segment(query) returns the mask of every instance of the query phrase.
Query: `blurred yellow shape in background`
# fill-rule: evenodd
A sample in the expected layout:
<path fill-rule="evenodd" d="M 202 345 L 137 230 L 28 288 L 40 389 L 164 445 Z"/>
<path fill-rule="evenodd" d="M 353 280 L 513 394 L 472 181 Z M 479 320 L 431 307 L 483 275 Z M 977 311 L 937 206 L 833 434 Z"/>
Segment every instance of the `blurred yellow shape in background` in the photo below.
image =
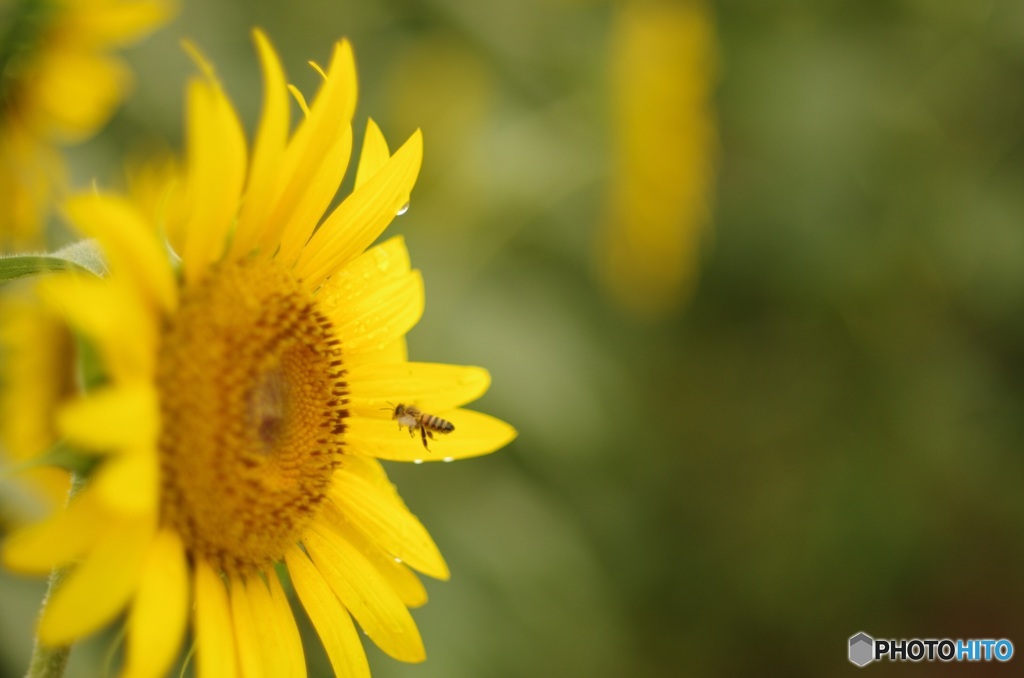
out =
<path fill-rule="evenodd" d="M 655 0 L 636 0 L 620 5 L 613 20 L 610 72 L 612 154 L 607 209 L 595 254 L 597 270 L 614 301 L 637 314 L 651 319 L 668 315 L 687 302 L 692 294 L 699 266 L 700 244 L 710 226 L 717 148 L 716 124 L 711 98 L 716 77 L 715 36 L 709 8 L 701 1 L 680 3 Z"/>
<path fill-rule="evenodd" d="M 55 147 L 81 142 L 95 134 L 109 119 L 133 82 L 128 66 L 111 51 L 134 42 L 168 20 L 173 12 L 173 4 L 167 0 L 20 0 L 5 7 L 0 35 L 0 193 L 0 250 L 38 248 L 44 244 L 42 233 L 55 195 L 64 182 L 63 161 Z"/>
<path fill-rule="evenodd" d="M 74 391 L 73 340 L 66 326 L 33 299 L 34 289 L 26 287 L 0 298 L 0 396 L 0 468 L 29 461 L 48 451 L 58 441 L 51 412 Z M 54 467 L 39 467 L 16 472 L 9 487 L 0 474 L 0 529 L 34 519 L 63 504 L 70 485 L 68 472 Z M 25 491 L 13 494 L 15 484 Z"/>

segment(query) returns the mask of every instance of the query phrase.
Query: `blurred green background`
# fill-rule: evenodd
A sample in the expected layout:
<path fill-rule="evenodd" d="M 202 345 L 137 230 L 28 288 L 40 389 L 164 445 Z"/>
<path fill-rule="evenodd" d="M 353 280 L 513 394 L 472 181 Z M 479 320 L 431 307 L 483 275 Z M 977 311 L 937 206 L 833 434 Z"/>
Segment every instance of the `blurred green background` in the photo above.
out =
<path fill-rule="evenodd" d="M 793 676 L 841 675 L 857 670 L 846 659 L 846 638 L 861 630 L 877 637 L 1009 638 L 1024 653 L 1024 310 L 1024 4 L 1020 0 L 828 2 L 738 0 L 697 5 L 713 26 L 707 82 L 718 146 L 706 198 L 714 205 L 690 298 L 652 317 L 613 303 L 593 262 L 616 170 L 615 35 L 628 2 L 452 0 L 183 2 L 176 21 L 125 54 L 138 74 L 135 92 L 101 136 L 70 152 L 75 181 L 117 185 L 123 157 L 139 147 L 180 144 L 184 79 L 194 70 L 177 41 L 190 37 L 213 60 L 249 131 L 258 117 L 260 77 L 248 30 L 262 25 L 279 48 L 290 79 L 309 93 L 319 78 L 304 61 L 326 59 L 333 39 L 347 35 L 353 41 L 361 82 L 356 139 L 371 114 L 394 145 L 422 126 L 426 160 L 409 209 L 388 231 L 403 234 L 427 285 L 427 314 L 409 338 L 412 359 L 486 365 L 495 383 L 478 407 L 518 426 L 520 439 L 496 455 L 450 465 L 388 466 L 404 497 L 432 532 L 452 568 L 452 582 L 428 582 L 431 603 L 414 613 L 427 645 L 427 663 L 406 666 L 369 650 L 376 677 L 703 676 L 759 674 L 778 668 Z M 21 675 L 42 586 L 4 574 L 0 580 L 0 675 Z M 968 674 L 979 666 L 920 664 L 871 666 L 877 675 Z M 71 675 L 94 676 L 109 635 L 74 653 Z M 314 639 L 308 649 L 311 675 L 325 675 L 327 663 Z"/>

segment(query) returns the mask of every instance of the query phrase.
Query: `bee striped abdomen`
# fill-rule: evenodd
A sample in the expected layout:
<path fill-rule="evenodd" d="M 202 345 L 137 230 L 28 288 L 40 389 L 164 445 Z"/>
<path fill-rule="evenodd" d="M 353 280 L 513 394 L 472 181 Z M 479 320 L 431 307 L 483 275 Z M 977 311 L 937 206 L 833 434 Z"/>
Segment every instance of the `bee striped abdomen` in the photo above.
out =
<path fill-rule="evenodd" d="M 425 415 L 422 423 L 425 428 L 437 432 L 445 434 L 452 432 L 454 429 L 454 425 L 450 422 L 442 418 L 432 415 Z"/>

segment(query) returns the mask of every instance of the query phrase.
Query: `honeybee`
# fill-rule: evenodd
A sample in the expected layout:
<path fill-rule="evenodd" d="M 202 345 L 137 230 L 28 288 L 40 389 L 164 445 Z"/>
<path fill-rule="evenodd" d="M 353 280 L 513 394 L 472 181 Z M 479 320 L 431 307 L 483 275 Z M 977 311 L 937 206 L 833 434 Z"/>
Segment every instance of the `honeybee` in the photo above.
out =
<path fill-rule="evenodd" d="M 427 438 L 435 439 L 433 433 L 446 434 L 454 432 L 454 424 L 442 418 L 422 412 L 414 406 L 400 403 L 392 407 L 386 409 L 392 411 L 392 419 L 398 421 L 399 431 L 404 426 L 409 428 L 410 436 L 414 436 L 417 429 L 419 429 L 424 448 L 428 450 Z"/>

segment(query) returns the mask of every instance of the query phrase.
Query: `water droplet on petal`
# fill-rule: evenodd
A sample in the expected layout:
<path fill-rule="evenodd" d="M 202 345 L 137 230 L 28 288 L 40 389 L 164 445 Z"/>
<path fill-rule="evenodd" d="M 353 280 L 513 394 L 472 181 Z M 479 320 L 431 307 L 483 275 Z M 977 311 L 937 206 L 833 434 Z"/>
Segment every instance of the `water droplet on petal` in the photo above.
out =
<path fill-rule="evenodd" d="M 413 462 L 415 464 L 421 464 L 423 463 L 423 459 L 414 459 Z"/>
<path fill-rule="evenodd" d="M 384 273 L 388 272 L 392 263 L 392 259 L 384 249 L 380 248 L 375 248 L 373 251 L 376 265 L 379 272 Z"/>
<path fill-rule="evenodd" d="M 449 456 L 443 458 L 443 462 L 448 463 L 452 462 L 454 461 L 454 457 Z"/>
<path fill-rule="evenodd" d="M 401 558 L 397 557 L 394 557 L 394 561 L 399 564 L 400 564 L 403 562 Z"/>
<path fill-rule="evenodd" d="M 399 216 L 403 215 L 409 210 L 410 204 L 407 200 L 397 211 L 395 215 Z"/>

